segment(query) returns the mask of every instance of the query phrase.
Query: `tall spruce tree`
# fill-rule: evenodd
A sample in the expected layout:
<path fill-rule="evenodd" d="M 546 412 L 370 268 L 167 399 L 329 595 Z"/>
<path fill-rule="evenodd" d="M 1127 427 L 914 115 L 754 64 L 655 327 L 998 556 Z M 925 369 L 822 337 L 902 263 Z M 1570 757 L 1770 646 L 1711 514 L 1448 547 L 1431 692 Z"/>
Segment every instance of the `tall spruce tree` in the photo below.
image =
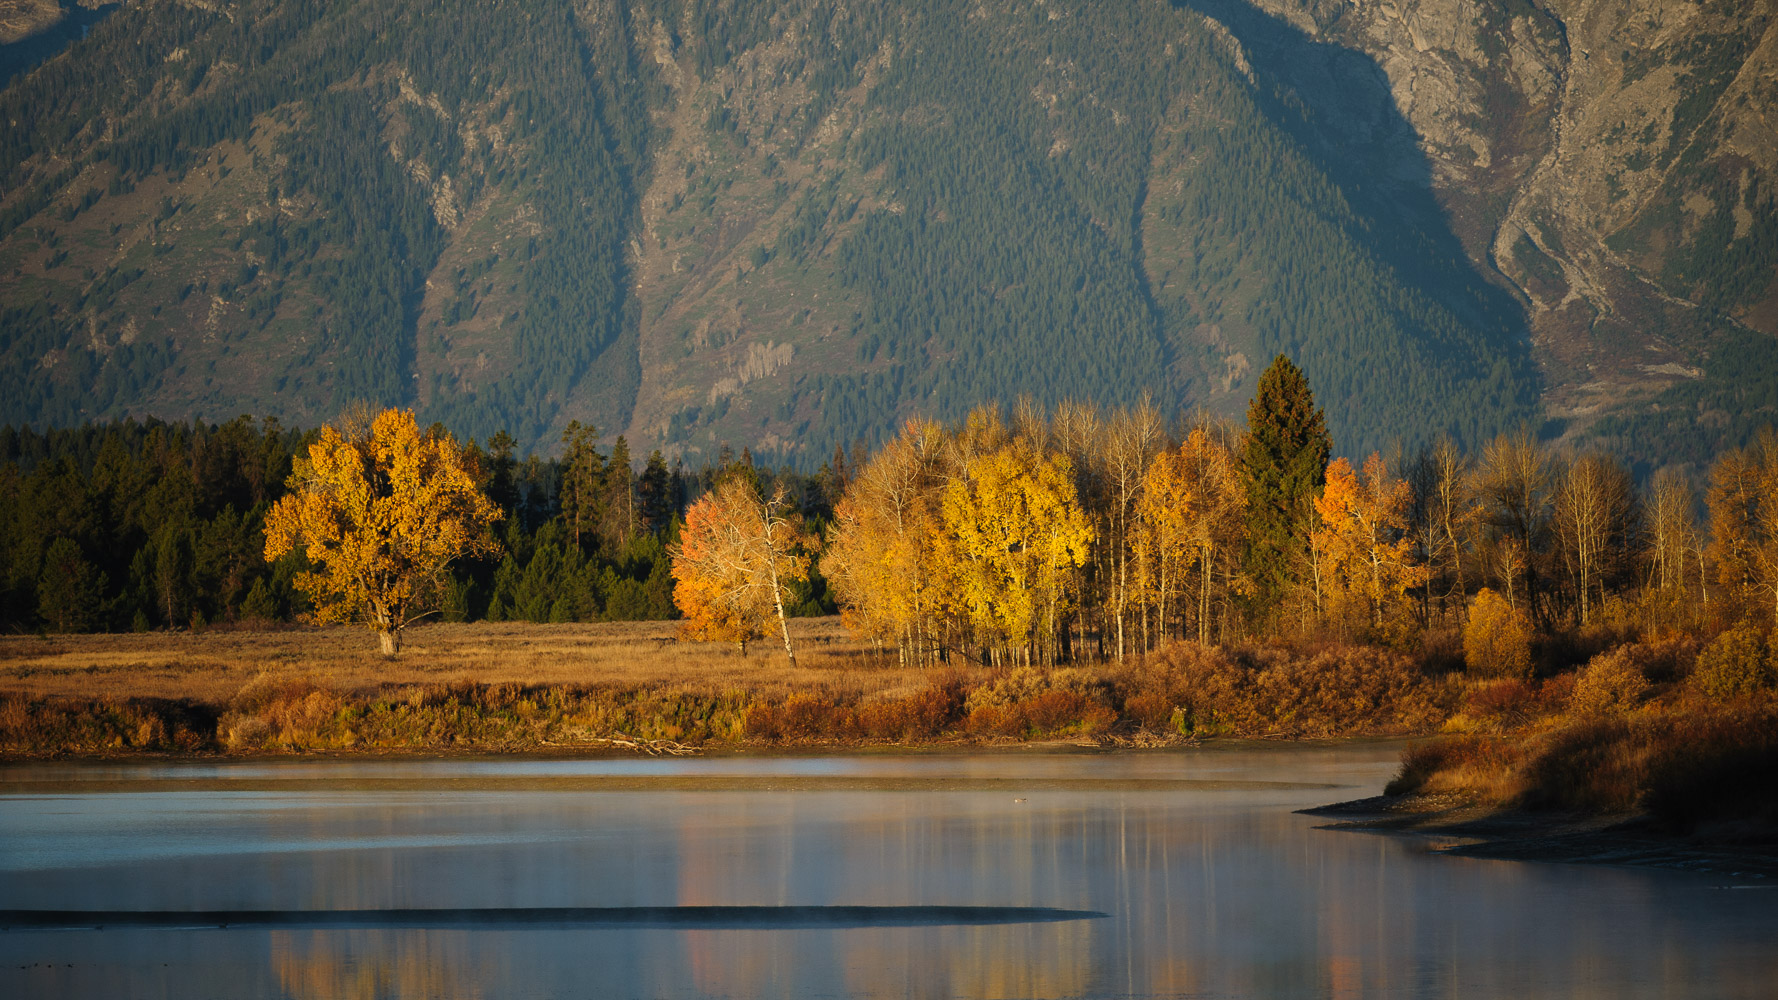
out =
<path fill-rule="evenodd" d="M 1331 448 L 1323 410 L 1317 407 L 1304 373 L 1286 356 L 1280 353 L 1261 376 L 1248 413 L 1248 434 L 1242 469 L 1248 498 L 1246 570 L 1257 589 L 1256 597 L 1262 608 L 1273 607 L 1296 577 L 1306 549 L 1314 500 L 1322 489 Z"/>

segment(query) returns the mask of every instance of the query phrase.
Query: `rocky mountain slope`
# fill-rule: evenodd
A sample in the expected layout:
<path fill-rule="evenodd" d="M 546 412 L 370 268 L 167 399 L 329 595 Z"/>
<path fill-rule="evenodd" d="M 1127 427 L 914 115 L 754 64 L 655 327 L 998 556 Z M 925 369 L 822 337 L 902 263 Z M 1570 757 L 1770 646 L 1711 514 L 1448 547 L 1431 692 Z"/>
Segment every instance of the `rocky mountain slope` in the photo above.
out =
<path fill-rule="evenodd" d="M 1773 0 L 1684 5 L 1613 0 L 1406 0 L 1390 3 L 1194 0 L 1115 7 L 1007 0 L 859 6 L 809 0 L 469 3 L 138 0 L 0 91 L 0 420 L 45 423 L 105 416 L 267 413 L 310 424 L 352 399 L 409 404 L 465 433 L 549 444 L 571 418 L 697 459 L 728 443 L 806 465 L 916 413 L 952 418 L 981 400 L 1155 397 L 1170 410 L 1238 411 L 1270 354 L 1289 350 L 1310 372 L 1344 451 L 1451 434 L 1473 441 L 1518 423 L 1623 448 L 1648 465 L 1695 458 L 1743 437 L 1778 406 L 1778 247 L 1772 187 L 1778 81 Z"/>
<path fill-rule="evenodd" d="M 1504 276 L 1523 305 L 1542 379 L 1542 400 L 1555 427 L 1577 437 L 1596 435 L 1643 458 L 1678 459 L 1690 448 L 1740 440 L 1753 424 L 1778 419 L 1778 212 L 1774 206 L 1778 134 L 1778 3 L 1754 2 L 1671 3 L 1660 0 L 1518 0 L 1496 3 L 1437 0 L 1353 4 L 1259 0 L 1264 16 L 1236 2 L 1203 8 L 1224 17 L 1300 89 L 1341 89 L 1337 68 L 1362 52 L 1386 79 L 1392 104 L 1412 131 L 1405 139 L 1428 162 L 1432 188 L 1472 260 Z M 1365 132 L 1337 119 L 1332 142 Z"/>

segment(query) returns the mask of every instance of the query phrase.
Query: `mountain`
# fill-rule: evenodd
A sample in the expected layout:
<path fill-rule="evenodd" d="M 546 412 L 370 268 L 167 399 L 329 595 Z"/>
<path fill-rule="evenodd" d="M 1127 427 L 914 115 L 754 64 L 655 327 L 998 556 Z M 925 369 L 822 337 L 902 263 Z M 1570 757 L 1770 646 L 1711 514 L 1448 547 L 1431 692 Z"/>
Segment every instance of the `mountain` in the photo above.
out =
<path fill-rule="evenodd" d="M 1661 3 L 1638 0 L 1421 1 L 1359 4 L 1258 0 L 1264 11 L 1228 0 L 1211 0 L 1202 8 L 1230 24 L 1254 61 L 1299 93 L 1347 94 L 1347 74 L 1381 75 L 1392 110 L 1411 130 L 1398 138 L 1409 163 L 1419 154 L 1431 168 L 1430 186 L 1471 262 L 1507 280 L 1531 332 L 1548 432 L 1633 455 L 1647 465 L 1704 458 L 1778 416 L 1778 213 L 1774 208 L 1778 144 L 1778 5 L 1766 0 Z M 1330 148 L 1369 144 L 1376 118 L 1338 97 L 1326 107 L 1322 135 Z"/>
<path fill-rule="evenodd" d="M 1375 4 L 1223 0 L 1096 5 L 977 1 L 889 5 L 786 1 L 144 0 L 114 8 L 0 91 L 0 422 L 65 423 L 108 416 L 267 413 L 311 425 L 353 400 L 405 405 L 481 439 L 504 427 L 524 444 L 551 445 L 571 418 L 698 460 L 726 443 L 809 466 L 856 439 L 876 440 L 914 413 L 952 419 L 980 401 L 1090 399 L 1238 413 L 1270 356 L 1288 351 L 1308 372 L 1341 451 L 1358 452 L 1450 433 L 1470 442 L 1527 422 L 1577 443 L 1616 444 L 1651 466 L 1738 442 L 1778 401 L 1772 193 L 1773 5 L 1423 0 Z"/>

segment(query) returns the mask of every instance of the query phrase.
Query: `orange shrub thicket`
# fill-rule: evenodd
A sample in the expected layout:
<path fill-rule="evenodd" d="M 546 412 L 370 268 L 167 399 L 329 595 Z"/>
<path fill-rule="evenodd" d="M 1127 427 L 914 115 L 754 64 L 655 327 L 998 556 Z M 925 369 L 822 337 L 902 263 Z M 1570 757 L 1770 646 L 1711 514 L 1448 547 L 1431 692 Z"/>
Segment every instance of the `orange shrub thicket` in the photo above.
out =
<path fill-rule="evenodd" d="M 1022 666 L 970 692 L 965 703 L 968 731 L 975 736 L 994 737 L 1092 736 L 1110 729 L 1118 718 L 1109 705 L 1111 685 L 1104 675 L 1071 667 L 1046 671 Z"/>
<path fill-rule="evenodd" d="M 1628 644 L 1594 657 L 1579 674 L 1574 683 L 1571 710 L 1578 715 L 1600 715 L 1625 712 L 1638 707 L 1650 691 L 1651 684 L 1639 654 L 1642 650 L 1635 644 Z"/>
<path fill-rule="evenodd" d="M 1569 706 L 1575 686 L 1574 674 L 1563 674 L 1542 681 L 1523 679 L 1497 680 L 1470 688 L 1464 696 L 1462 709 L 1464 717 L 1470 727 L 1496 732 L 1514 729 L 1532 722 L 1562 713 Z"/>
<path fill-rule="evenodd" d="M 1295 654 L 1270 646 L 1224 649 L 1180 642 L 1157 657 L 1152 681 L 1125 705 L 1128 713 L 1133 701 L 1145 724 L 1158 724 L 1163 717 L 1186 734 L 1209 735 L 1326 737 L 1331 735 L 1388 734 L 1424 731 L 1448 716 L 1456 700 L 1456 689 L 1443 678 L 1429 676 L 1417 660 L 1398 652 L 1362 646 L 1339 646 L 1311 654 Z"/>

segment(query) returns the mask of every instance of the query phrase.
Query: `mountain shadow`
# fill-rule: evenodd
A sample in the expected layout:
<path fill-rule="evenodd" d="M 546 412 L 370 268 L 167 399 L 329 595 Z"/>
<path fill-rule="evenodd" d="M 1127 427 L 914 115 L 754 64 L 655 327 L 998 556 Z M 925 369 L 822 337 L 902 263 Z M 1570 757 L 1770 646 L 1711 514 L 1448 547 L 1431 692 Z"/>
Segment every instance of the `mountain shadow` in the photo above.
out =
<path fill-rule="evenodd" d="M 1427 414 L 1423 424 L 1397 429 L 1409 442 L 1442 432 L 1472 438 L 1519 421 L 1535 419 L 1539 379 L 1532 360 L 1528 314 L 1505 280 L 1471 258 L 1434 189 L 1432 165 L 1421 147 L 1421 136 L 1398 108 L 1386 74 L 1374 58 L 1360 51 L 1314 35 L 1243 0 L 1175 0 L 1174 9 L 1193 10 L 1227 29 L 1252 71 L 1256 107 L 1296 142 L 1297 149 L 1337 189 L 1351 213 L 1342 228 L 1392 274 L 1399 286 L 1420 291 L 1458 322 L 1430 322 L 1425 308 L 1393 295 L 1392 318 L 1416 335 L 1424 351 L 1421 362 L 1447 366 L 1454 377 L 1486 381 L 1500 419 L 1474 423 L 1459 413 Z M 1376 355 L 1371 362 L 1394 366 L 1396 359 Z M 1314 378 L 1313 347 L 1305 344 L 1307 357 Z"/>

